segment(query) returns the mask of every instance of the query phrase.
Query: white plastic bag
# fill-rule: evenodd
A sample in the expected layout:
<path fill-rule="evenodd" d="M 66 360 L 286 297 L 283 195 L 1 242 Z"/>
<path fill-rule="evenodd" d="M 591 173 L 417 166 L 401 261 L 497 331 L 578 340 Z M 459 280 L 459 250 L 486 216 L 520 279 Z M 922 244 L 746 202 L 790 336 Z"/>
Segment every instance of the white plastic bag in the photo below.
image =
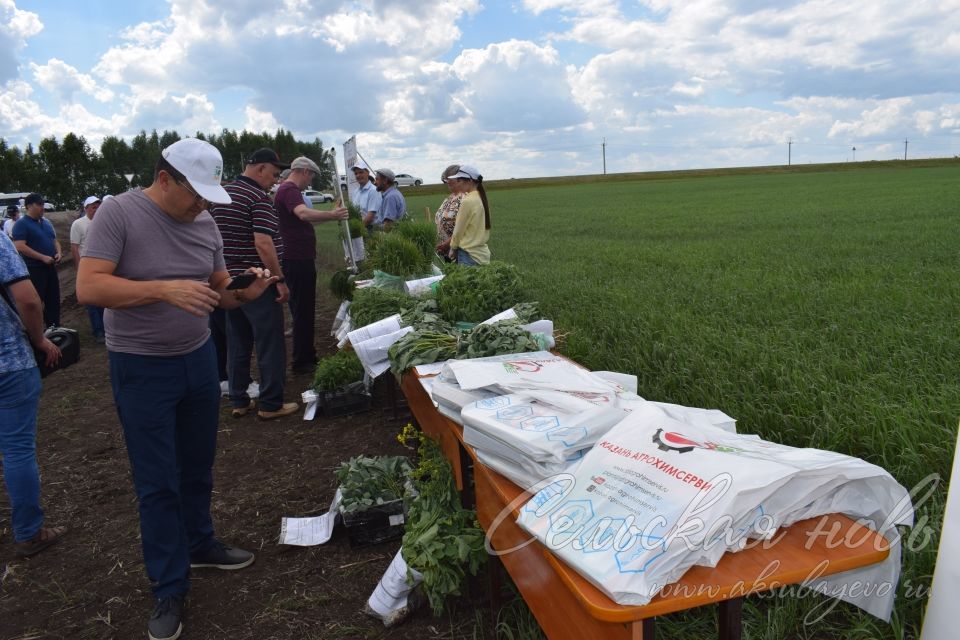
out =
<path fill-rule="evenodd" d="M 861 460 L 833 452 L 789 447 L 703 425 L 694 425 L 676 420 L 652 403 L 645 403 L 609 431 L 586 456 L 571 482 L 556 482 L 540 491 L 522 509 L 517 522 L 619 604 L 644 605 L 664 586 L 675 581 L 693 564 L 714 565 L 726 550 L 738 550 L 748 538 L 771 536 L 778 527 L 800 519 L 841 511 L 853 517 L 869 516 L 893 545 L 888 561 L 856 572 L 896 584 L 899 573 L 899 546 L 895 525 L 913 523 L 908 493 L 886 471 Z M 880 617 L 888 617 L 895 589 L 854 597 L 851 591 L 841 597 Z M 834 586 L 852 578 L 845 574 L 822 582 Z"/>
<path fill-rule="evenodd" d="M 621 410 L 607 406 L 601 406 L 565 393 L 542 393 L 540 399 L 524 394 L 512 394 L 483 399 L 466 406 L 461 411 L 464 428 L 464 441 L 474 445 L 473 434 L 474 430 L 531 460 L 543 463 L 561 463 L 577 452 L 589 448 L 611 427 L 622 419 L 624 414 Z"/>
<path fill-rule="evenodd" d="M 407 565 L 402 557 L 402 552 L 398 551 L 366 603 L 364 610 L 367 614 L 380 619 L 386 627 L 391 627 L 403 621 L 410 614 L 409 597 L 411 592 L 423 579 L 422 574 Z M 412 579 L 412 583 L 408 583 L 408 572 Z"/>

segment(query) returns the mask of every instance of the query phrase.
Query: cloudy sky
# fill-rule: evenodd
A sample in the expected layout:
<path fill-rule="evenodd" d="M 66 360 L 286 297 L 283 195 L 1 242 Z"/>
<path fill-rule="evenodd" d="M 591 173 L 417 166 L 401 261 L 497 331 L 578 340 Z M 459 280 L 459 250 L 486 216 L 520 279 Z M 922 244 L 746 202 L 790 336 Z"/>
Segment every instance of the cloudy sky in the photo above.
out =
<path fill-rule="evenodd" d="M 780 0 L 500 0 L 171 0 L 151 2 L 124 0 L 0 0 L 0 136 L 16 146 L 75 131 L 97 148 L 104 135 L 133 136 L 142 129 L 214 132 L 223 128 L 260 130 L 291 129 L 297 137 L 339 147 L 353 133 L 366 160 L 436 182 L 443 167 L 455 161 L 476 164 L 487 178 L 601 173 L 604 139 L 608 172 L 708 167 L 786 164 L 789 146 L 793 163 L 902 159 L 906 139 L 908 158 L 960 155 L 960 0 Z"/>

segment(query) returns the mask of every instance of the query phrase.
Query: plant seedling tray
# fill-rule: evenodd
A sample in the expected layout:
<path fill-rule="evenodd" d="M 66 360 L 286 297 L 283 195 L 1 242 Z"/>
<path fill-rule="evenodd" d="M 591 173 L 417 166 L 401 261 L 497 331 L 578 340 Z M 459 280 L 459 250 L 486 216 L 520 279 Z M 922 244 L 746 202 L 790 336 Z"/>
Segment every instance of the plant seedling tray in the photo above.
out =
<path fill-rule="evenodd" d="M 345 526 L 350 543 L 352 548 L 360 548 L 395 540 L 402 538 L 404 533 L 405 519 L 404 503 L 402 499 L 392 501 L 371 507 L 362 511 L 350 513 L 341 512 L 340 516 Z"/>
<path fill-rule="evenodd" d="M 334 417 L 353 414 L 371 409 L 371 396 L 367 393 L 362 381 L 344 386 L 334 391 L 319 391 L 319 406 L 323 416 L 328 417 Z"/>

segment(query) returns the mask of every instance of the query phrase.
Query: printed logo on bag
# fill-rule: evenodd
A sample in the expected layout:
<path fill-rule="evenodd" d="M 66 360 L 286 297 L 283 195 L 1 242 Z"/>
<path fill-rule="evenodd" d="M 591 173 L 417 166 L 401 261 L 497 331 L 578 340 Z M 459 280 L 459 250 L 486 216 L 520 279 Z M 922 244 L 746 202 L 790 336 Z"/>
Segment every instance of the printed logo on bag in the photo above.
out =
<path fill-rule="evenodd" d="M 504 368 L 507 372 L 512 373 L 524 372 L 529 373 L 535 373 L 540 371 L 542 367 L 539 363 L 532 361 L 508 361 L 503 363 Z"/>
<path fill-rule="evenodd" d="M 659 450 L 664 451 L 675 451 L 681 454 L 692 451 L 697 448 L 712 451 L 716 451 L 732 453 L 743 453 L 743 449 L 722 445 L 707 441 L 702 443 L 691 439 L 677 432 L 668 432 L 661 428 L 656 431 L 652 438 L 652 442 L 657 445 Z"/>

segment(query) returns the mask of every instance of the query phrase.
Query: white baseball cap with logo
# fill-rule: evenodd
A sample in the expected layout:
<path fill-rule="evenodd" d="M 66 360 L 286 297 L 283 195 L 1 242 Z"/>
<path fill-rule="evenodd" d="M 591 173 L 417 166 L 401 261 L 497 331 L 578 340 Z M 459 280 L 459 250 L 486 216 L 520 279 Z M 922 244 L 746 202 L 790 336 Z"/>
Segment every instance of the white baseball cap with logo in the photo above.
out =
<path fill-rule="evenodd" d="M 91 195 L 86 198 L 83 203 L 83 207 L 85 208 L 90 205 L 95 203 L 100 202 L 100 198 Z"/>
<path fill-rule="evenodd" d="M 220 183 L 223 171 L 222 156 L 217 148 L 205 141 L 194 138 L 185 138 L 169 146 L 162 151 L 162 157 L 172 166 L 183 175 L 196 192 L 209 202 L 217 204 L 229 204 L 232 200 Z"/>

